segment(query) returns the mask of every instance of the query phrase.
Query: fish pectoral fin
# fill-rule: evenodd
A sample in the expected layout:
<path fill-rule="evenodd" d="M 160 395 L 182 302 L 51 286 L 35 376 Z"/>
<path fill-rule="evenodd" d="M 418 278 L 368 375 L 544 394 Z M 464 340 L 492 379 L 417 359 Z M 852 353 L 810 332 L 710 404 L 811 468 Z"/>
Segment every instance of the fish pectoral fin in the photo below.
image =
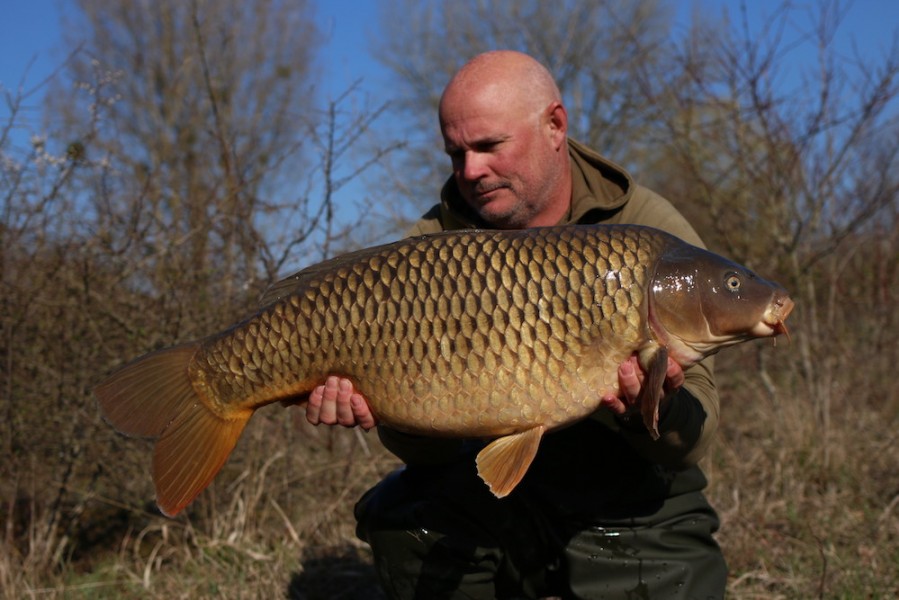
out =
<path fill-rule="evenodd" d="M 477 456 L 476 462 L 479 475 L 496 497 L 501 498 L 509 494 L 523 478 L 536 454 L 545 429 L 542 425 L 530 429 L 498 438 L 481 450 Z"/>
<path fill-rule="evenodd" d="M 647 350 L 647 357 L 641 353 L 640 361 L 646 372 L 645 378 L 637 402 L 640 409 L 644 424 L 650 435 L 654 440 L 658 440 L 660 436 L 658 428 L 660 402 L 664 394 L 664 383 L 667 371 L 668 357 L 668 350 L 663 346 L 658 346 Z"/>

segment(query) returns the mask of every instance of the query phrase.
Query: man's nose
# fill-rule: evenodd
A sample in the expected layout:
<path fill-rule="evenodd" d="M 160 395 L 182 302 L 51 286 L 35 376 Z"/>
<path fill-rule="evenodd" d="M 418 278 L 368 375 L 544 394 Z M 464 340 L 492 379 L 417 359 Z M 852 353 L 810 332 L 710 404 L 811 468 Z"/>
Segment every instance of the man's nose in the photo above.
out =
<path fill-rule="evenodd" d="M 475 181 L 480 179 L 487 175 L 487 166 L 486 155 L 482 153 L 471 151 L 467 151 L 464 156 L 462 168 L 459 173 L 465 181 Z"/>

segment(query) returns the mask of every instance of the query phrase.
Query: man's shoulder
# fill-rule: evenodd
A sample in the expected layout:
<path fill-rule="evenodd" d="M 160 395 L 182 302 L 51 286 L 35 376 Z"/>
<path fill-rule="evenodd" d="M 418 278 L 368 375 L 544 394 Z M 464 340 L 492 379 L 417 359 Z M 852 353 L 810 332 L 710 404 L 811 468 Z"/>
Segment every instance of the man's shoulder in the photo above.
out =
<path fill-rule="evenodd" d="M 420 217 L 418 221 L 411 226 L 406 232 L 406 237 L 411 237 L 428 234 L 437 233 L 444 230 L 441 218 L 441 208 L 438 203 Z"/>
<path fill-rule="evenodd" d="M 437 233 L 443 231 L 478 228 L 473 221 L 472 217 L 453 207 L 449 202 L 442 199 L 440 203 L 435 205 L 426 212 L 406 233 L 408 237 L 420 235 Z"/>
<path fill-rule="evenodd" d="M 634 188 L 630 201 L 624 205 L 619 215 L 619 222 L 653 227 L 670 233 L 694 245 L 703 246 L 702 240 L 694 229 L 672 202 L 656 192 L 644 186 L 637 184 Z"/>

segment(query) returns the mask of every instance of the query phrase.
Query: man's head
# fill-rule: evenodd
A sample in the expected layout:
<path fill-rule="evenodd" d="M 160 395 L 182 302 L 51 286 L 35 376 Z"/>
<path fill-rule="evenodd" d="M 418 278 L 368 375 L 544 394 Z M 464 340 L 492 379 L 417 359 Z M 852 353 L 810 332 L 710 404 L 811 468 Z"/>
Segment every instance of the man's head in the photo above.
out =
<path fill-rule="evenodd" d="M 496 51 L 479 55 L 462 67 L 447 85 L 440 102 L 439 117 L 446 150 L 452 161 L 454 177 L 463 198 L 481 218 L 497 228 L 517 228 L 556 224 L 566 215 L 570 204 L 571 185 L 568 152 L 566 141 L 567 117 L 558 88 L 547 70 L 530 56 L 513 51 Z"/>

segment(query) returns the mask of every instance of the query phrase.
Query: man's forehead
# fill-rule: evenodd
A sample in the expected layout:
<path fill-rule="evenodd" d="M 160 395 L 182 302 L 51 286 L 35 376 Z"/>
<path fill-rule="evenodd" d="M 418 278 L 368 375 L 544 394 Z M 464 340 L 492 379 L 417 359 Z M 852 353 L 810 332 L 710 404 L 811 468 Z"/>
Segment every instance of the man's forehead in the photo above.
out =
<path fill-rule="evenodd" d="M 445 145 L 447 150 L 456 149 L 462 146 L 468 146 L 503 141 L 513 135 L 516 122 L 500 112 L 494 113 L 472 113 L 442 122 L 441 127 Z"/>

